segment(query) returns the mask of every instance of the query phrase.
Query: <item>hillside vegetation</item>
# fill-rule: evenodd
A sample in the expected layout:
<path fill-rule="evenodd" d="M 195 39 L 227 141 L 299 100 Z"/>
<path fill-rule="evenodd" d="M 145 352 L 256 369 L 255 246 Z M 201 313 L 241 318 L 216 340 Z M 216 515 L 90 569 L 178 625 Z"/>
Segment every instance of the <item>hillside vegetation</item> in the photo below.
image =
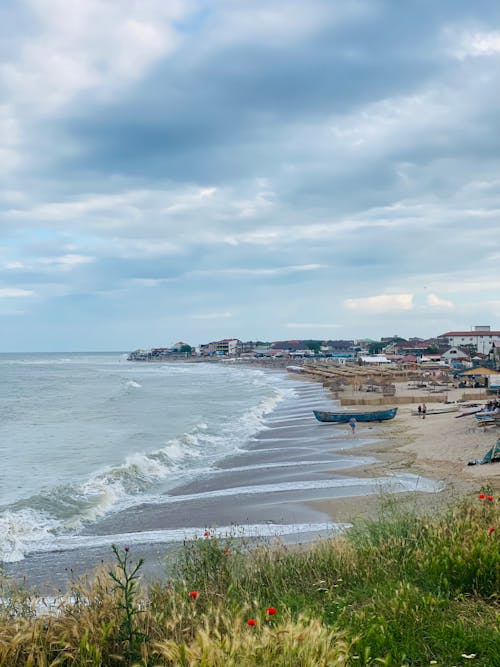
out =
<path fill-rule="evenodd" d="M 208 529 L 200 539 L 185 543 L 170 568 L 175 577 L 143 586 L 140 577 L 142 563 L 134 559 L 133 549 L 114 547 L 114 563 L 96 572 L 91 579 L 74 583 L 65 599 L 59 599 L 55 613 L 37 613 L 34 597 L 4 579 L 0 593 L 0 666 L 150 666 L 249 667 L 257 665 L 291 667 L 391 665 L 500 667 L 500 498 L 486 491 L 429 517 L 399 511 L 397 498 L 387 502 L 378 520 L 360 523 L 342 535 L 323 540 L 304 550 L 281 545 L 249 547 L 238 535 L 224 540 Z"/>

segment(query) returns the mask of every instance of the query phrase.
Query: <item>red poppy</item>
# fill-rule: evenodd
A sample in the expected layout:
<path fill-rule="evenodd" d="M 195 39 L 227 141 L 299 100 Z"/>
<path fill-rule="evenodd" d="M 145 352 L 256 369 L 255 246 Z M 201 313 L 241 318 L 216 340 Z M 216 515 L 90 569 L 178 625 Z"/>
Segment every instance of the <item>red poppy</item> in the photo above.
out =
<path fill-rule="evenodd" d="M 488 533 L 491 535 L 495 530 L 495 528 L 494 527 L 490 527 L 488 530 Z"/>
<path fill-rule="evenodd" d="M 197 599 L 199 595 L 199 592 L 197 591 L 190 591 L 189 593 L 189 597 L 193 599 Z"/>
<path fill-rule="evenodd" d="M 490 495 L 488 495 L 487 498 L 488 501 L 492 501 L 494 500 L 494 496 Z"/>
<path fill-rule="evenodd" d="M 250 626 L 255 626 L 256 624 L 256 623 L 255 619 L 251 618 L 247 620 L 247 625 Z"/>
<path fill-rule="evenodd" d="M 210 537 L 210 533 L 211 534 L 209 530 L 207 528 L 204 532 L 204 537 Z"/>
<path fill-rule="evenodd" d="M 486 497 L 487 496 L 483 493 L 480 493 L 478 497 L 480 500 L 484 500 Z"/>
<path fill-rule="evenodd" d="M 277 612 L 277 611 L 274 607 L 270 607 L 266 609 L 266 614 L 269 616 L 275 615 Z"/>

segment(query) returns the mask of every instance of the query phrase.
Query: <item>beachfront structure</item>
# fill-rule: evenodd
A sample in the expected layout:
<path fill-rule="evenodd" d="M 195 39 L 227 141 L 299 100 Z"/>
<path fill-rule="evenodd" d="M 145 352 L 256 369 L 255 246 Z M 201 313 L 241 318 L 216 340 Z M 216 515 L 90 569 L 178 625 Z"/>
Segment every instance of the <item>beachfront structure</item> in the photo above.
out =
<path fill-rule="evenodd" d="M 467 351 L 462 349 L 458 347 L 452 347 L 447 350 L 441 355 L 441 360 L 444 365 L 451 366 L 455 364 L 468 364 L 471 360 L 470 355 Z"/>
<path fill-rule="evenodd" d="M 475 326 L 472 331 L 450 331 L 438 336 L 438 340 L 444 342 L 451 347 L 463 347 L 469 345 L 473 346 L 477 352 L 484 354 L 489 354 L 493 344 L 500 346 L 500 331 L 495 331 L 491 330 L 490 326 Z"/>
<path fill-rule="evenodd" d="M 384 355 L 361 355 L 357 358 L 361 364 L 366 365 L 374 364 L 376 365 L 389 364 L 392 362 Z"/>
<path fill-rule="evenodd" d="M 200 356 L 235 356 L 240 353 L 240 348 L 241 342 L 237 339 L 224 339 L 217 341 L 213 341 L 209 343 L 200 345 Z"/>

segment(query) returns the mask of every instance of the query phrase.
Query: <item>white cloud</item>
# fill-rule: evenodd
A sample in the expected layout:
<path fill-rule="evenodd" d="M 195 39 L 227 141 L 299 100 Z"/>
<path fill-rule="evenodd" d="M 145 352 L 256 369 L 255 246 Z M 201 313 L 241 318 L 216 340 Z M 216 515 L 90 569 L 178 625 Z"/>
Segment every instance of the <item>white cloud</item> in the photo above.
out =
<path fill-rule="evenodd" d="M 87 256 L 76 254 L 66 254 L 66 255 L 51 257 L 44 257 L 37 260 L 39 264 L 53 266 L 67 270 L 71 269 L 78 266 L 95 262 L 95 257 Z"/>
<path fill-rule="evenodd" d="M 208 320 L 232 318 L 233 314 L 229 312 L 213 312 L 211 313 L 202 313 L 190 315 L 192 319 Z"/>
<path fill-rule="evenodd" d="M 21 159 L 18 149 L 21 139 L 21 130 L 19 122 L 15 115 L 14 111 L 9 105 L 3 104 L 0 107 L 0 173 L 5 174 L 18 166 Z"/>
<path fill-rule="evenodd" d="M 474 32 L 466 31 L 459 35 L 454 34 L 454 43 L 451 48 L 453 55 L 459 59 L 463 59 L 470 56 L 490 56 L 500 54 L 500 32 L 496 31 L 476 31 Z"/>
<path fill-rule="evenodd" d="M 9 262 L 2 267 L 7 270 L 16 270 L 23 269 L 25 268 L 25 264 L 23 262 L 17 261 L 12 261 L 14 262 Z"/>
<path fill-rule="evenodd" d="M 439 298 L 436 294 L 429 294 L 427 297 L 427 302 L 429 306 L 439 308 L 452 309 L 456 306 L 452 301 Z"/>
<path fill-rule="evenodd" d="M 0 298 L 16 298 L 20 297 L 22 298 L 32 296 L 35 294 L 32 290 L 21 289 L 19 288 L 0 288 Z"/>
<path fill-rule="evenodd" d="M 210 270 L 193 271 L 191 275 L 239 275 L 262 276 L 273 276 L 286 275 L 291 273 L 315 271 L 325 267 L 324 265 L 318 264 L 309 264 L 307 265 L 293 265 L 281 267 L 269 268 L 233 268 Z"/>
<path fill-rule="evenodd" d="M 186 14 L 188 4 L 182 0 L 170 0 L 166 2 L 123 0 L 114 3 L 103 0 L 30 0 L 28 4 L 38 25 L 38 35 L 31 33 L 20 41 L 18 55 L 1 67 L 0 72 L 8 88 L 18 102 L 36 105 L 36 111 L 54 112 L 83 91 L 94 90 L 105 96 L 136 78 L 156 60 L 172 51 L 178 40 L 172 24 Z"/>
<path fill-rule="evenodd" d="M 375 314 L 390 312 L 405 311 L 413 310 L 413 294 L 384 294 L 370 297 L 345 299 L 343 306 L 349 310 L 360 311 L 364 313 Z"/>

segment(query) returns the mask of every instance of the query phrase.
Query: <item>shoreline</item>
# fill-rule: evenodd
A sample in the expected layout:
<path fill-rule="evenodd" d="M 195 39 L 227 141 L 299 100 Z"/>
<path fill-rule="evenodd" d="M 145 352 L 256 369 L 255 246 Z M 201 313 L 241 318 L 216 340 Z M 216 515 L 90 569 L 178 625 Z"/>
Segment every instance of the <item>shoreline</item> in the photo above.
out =
<path fill-rule="evenodd" d="M 469 461 L 480 460 L 500 436 L 499 430 L 494 428 L 485 429 L 478 426 L 473 416 L 457 417 L 460 412 L 453 412 L 438 414 L 428 414 L 425 419 L 412 414 L 418 407 L 418 402 L 399 405 L 396 418 L 387 423 L 384 436 L 374 444 L 362 446 L 357 451 L 361 454 L 376 456 L 377 462 L 368 468 L 362 465 L 349 472 L 360 477 L 376 474 L 409 472 L 442 482 L 445 486 L 444 490 L 435 494 L 417 493 L 397 495 L 403 505 L 418 510 L 439 510 L 443 505 L 443 496 L 447 501 L 477 492 L 484 486 L 494 492 L 500 491 L 500 462 L 481 465 L 468 465 Z M 385 500 L 379 498 L 373 503 L 355 503 L 350 499 L 338 500 L 327 498 L 307 503 L 313 508 L 326 513 L 335 521 L 375 518 Z M 452 390 L 447 392 L 450 402 L 460 400 L 461 391 Z"/>
<path fill-rule="evenodd" d="M 347 425 L 322 425 L 314 419 L 311 409 L 323 401 L 330 403 L 338 398 L 315 377 L 290 377 L 301 387 L 297 398 L 290 404 L 285 403 L 268 415 L 262 430 L 233 455 L 226 456 L 202 476 L 175 487 L 162 502 L 151 505 L 145 504 L 107 517 L 81 531 L 78 551 L 69 536 L 55 552 L 33 552 L 23 561 L 7 565 L 6 572 L 18 580 L 26 579 L 28 585 L 64 587 L 72 577 L 90 573 L 96 565 L 110 558 L 109 541 L 133 540 L 134 552 L 147 559 L 146 571 L 149 578 L 165 576 L 164 559 L 180 542 L 167 541 L 148 542 L 148 533 L 197 528 L 203 535 L 203 527 L 240 526 L 247 524 L 290 524 L 290 531 L 278 538 L 288 543 L 307 544 L 317 541 L 332 524 L 346 524 L 363 517 L 375 517 L 382 503 L 389 498 L 398 498 L 398 503 L 425 508 L 444 506 L 442 500 L 479 490 L 481 484 L 491 484 L 498 488 L 500 481 L 500 464 L 467 467 L 467 460 L 481 457 L 496 440 L 496 432 L 471 431 L 469 418 L 455 419 L 455 412 L 429 416 L 424 420 L 412 415 L 414 404 L 400 405 L 396 419 L 380 424 L 360 423 L 353 438 Z M 390 483 L 391 476 L 398 484 L 398 475 L 415 478 L 397 489 L 381 495 L 377 489 Z M 445 491 L 425 489 L 426 479 L 445 483 Z M 458 441 L 462 442 L 460 457 L 450 460 Z M 420 476 L 424 486 L 419 493 L 418 486 Z M 317 526 L 308 533 L 307 524 Z"/>

